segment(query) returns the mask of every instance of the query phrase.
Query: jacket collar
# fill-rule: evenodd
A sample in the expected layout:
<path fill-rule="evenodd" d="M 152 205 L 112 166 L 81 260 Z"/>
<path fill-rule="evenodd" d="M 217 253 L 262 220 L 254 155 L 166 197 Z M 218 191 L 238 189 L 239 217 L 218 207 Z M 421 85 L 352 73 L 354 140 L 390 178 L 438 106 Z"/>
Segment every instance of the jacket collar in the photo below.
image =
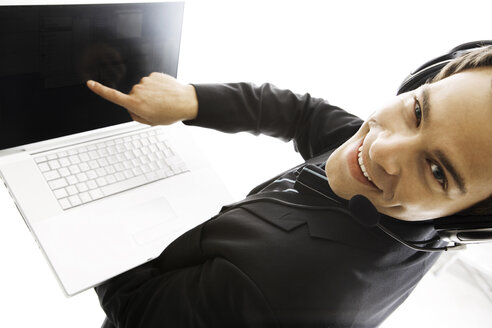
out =
<path fill-rule="evenodd" d="M 325 162 L 312 165 L 307 163 L 295 168 L 297 179 L 294 187 L 300 193 L 278 192 L 264 192 L 248 196 L 245 200 L 224 207 L 222 211 L 237 207 L 241 207 L 282 230 L 289 232 L 307 224 L 311 237 L 322 238 L 347 244 L 368 245 L 381 250 L 385 249 L 394 243 L 393 239 L 385 234 L 378 227 L 367 227 L 357 222 L 351 215 L 348 209 L 348 201 L 336 195 L 329 185 L 324 173 Z M 382 214 L 380 223 L 403 239 L 411 241 L 431 240 L 436 234 L 432 221 L 412 222 L 402 221 Z M 269 202 L 269 206 L 265 206 L 265 202 Z M 288 204 L 297 204 L 294 207 Z"/>

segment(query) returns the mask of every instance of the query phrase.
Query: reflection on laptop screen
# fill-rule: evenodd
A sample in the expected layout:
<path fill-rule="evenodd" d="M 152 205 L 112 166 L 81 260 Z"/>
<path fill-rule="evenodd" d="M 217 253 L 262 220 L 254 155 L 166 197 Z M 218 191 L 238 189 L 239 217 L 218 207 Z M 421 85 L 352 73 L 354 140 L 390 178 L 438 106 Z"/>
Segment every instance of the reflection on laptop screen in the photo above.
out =
<path fill-rule="evenodd" d="M 126 122 L 132 120 L 127 112 L 93 94 L 85 85 L 85 81 L 93 79 L 126 93 L 143 77 L 155 71 L 176 76 L 177 70 L 184 3 L 141 3 L 139 4 L 19 6 L 0 6 L 0 149 L 8 148 Z"/>

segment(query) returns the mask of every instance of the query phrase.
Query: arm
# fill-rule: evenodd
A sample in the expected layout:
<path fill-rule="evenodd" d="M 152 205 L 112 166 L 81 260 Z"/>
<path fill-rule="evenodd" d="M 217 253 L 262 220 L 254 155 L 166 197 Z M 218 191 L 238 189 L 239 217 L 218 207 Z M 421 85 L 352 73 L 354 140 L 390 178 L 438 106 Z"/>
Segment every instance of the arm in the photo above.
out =
<path fill-rule="evenodd" d="M 269 326 L 276 321 L 270 309 L 261 293 L 253 282 L 233 264 L 222 258 L 212 258 L 201 264 L 180 268 L 166 272 L 162 272 L 157 263 L 151 262 L 116 277 L 96 288 L 100 303 L 108 318 L 117 327 L 143 327 L 147 328 L 162 327 L 219 327 L 223 326 L 238 327 L 258 327 Z"/>
<path fill-rule="evenodd" d="M 88 86 L 91 90 L 108 100 L 127 108 L 133 119 L 141 123 L 153 125 L 166 124 L 182 121 L 186 124 L 212 128 L 225 132 L 247 131 L 256 134 L 261 133 L 288 141 L 293 139 L 296 148 L 306 160 L 330 148 L 337 147 L 355 133 L 363 122 L 359 118 L 321 99 L 313 98 L 308 94 L 301 96 L 286 90 L 280 90 L 269 84 L 265 84 L 260 87 L 245 83 L 208 85 L 183 85 L 170 76 L 158 73 L 154 73 L 143 79 L 140 84 L 135 85 L 129 95 L 124 94 L 89 80 Z"/>
<path fill-rule="evenodd" d="M 210 128 L 231 133 L 245 131 L 255 134 L 263 134 L 289 141 L 293 139 L 295 147 L 305 159 L 310 158 L 330 148 L 336 147 L 352 136 L 358 129 L 362 123 L 361 119 L 321 99 L 312 97 L 308 94 L 298 95 L 288 90 L 281 90 L 270 84 L 264 84 L 260 87 L 245 83 L 194 85 L 199 105 L 197 118 L 183 123 Z"/>

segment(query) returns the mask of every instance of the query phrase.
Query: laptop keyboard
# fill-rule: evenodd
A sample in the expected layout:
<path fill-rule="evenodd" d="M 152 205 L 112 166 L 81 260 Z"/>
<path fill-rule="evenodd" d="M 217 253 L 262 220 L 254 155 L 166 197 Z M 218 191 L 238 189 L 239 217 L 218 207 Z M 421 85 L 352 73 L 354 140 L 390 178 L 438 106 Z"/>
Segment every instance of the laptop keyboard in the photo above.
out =
<path fill-rule="evenodd" d="M 166 178 L 187 171 L 185 164 L 172 149 L 162 130 L 151 129 L 146 131 L 105 140 L 51 152 L 37 154 L 34 159 L 61 207 L 65 210 L 77 206 L 158 180 Z"/>

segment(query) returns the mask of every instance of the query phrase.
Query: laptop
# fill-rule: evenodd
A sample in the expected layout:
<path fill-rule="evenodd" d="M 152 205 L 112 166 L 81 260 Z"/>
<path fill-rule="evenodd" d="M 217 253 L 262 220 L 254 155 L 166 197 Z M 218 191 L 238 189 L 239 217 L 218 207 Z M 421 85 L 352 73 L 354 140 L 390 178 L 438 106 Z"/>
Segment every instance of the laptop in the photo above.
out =
<path fill-rule="evenodd" d="M 230 195 L 209 163 L 190 138 L 184 125 L 178 124 L 166 127 L 150 127 L 132 121 L 126 110 L 100 98 L 86 87 L 85 80 L 92 79 L 127 93 L 143 77 L 153 72 L 163 72 L 176 77 L 178 63 L 184 6 L 183 2 L 113 4 L 0 6 L 0 166 L 0 176 L 67 296 L 72 296 L 157 257 L 177 237 L 217 213 L 221 205 L 231 201 Z"/>

